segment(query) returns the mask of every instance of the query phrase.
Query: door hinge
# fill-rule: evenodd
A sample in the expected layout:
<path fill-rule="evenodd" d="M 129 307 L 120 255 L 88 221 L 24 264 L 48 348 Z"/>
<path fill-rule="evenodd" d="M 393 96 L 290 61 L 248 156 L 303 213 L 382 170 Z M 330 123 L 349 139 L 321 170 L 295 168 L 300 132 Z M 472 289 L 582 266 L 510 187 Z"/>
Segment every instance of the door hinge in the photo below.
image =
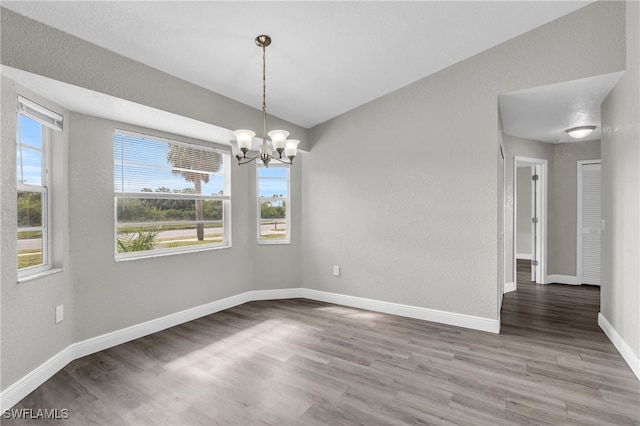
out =
<path fill-rule="evenodd" d="M 539 218 L 535 217 L 532 218 L 532 223 L 536 224 L 539 223 Z"/>
<path fill-rule="evenodd" d="M 539 175 L 535 174 L 533 175 L 532 176 L 532 180 L 534 181 L 538 181 L 539 179 Z"/>
<path fill-rule="evenodd" d="M 536 260 L 531 260 L 531 265 L 534 266 L 538 266 L 539 262 Z"/>

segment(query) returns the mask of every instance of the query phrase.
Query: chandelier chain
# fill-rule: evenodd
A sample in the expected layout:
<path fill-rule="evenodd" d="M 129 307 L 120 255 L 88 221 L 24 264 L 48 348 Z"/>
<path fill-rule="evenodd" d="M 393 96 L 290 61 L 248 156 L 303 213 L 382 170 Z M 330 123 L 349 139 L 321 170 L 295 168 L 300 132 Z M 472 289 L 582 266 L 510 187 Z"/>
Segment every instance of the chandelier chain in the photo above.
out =
<path fill-rule="evenodd" d="M 263 102 L 262 106 L 263 112 L 263 140 L 266 141 L 267 128 L 266 123 L 267 118 L 266 105 L 266 45 L 263 44 L 262 48 L 263 52 L 263 80 Z"/>
<path fill-rule="evenodd" d="M 244 129 L 233 131 L 239 152 L 235 155 L 239 165 L 247 164 L 259 158 L 263 163 L 265 167 L 268 167 L 270 161 L 274 160 L 287 165 L 291 165 L 297 153 L 297 146 L 300 141 L 296 140 L 288 140 L 289 132 L 284 130 L 277 130 L 267 133 L 266 79 L 266 47 L 271 44 L 271 38 L 267 35 L 262 35 L 255 37 L 255 43 L 263 49 L 262 62 L 262 105 L 263 121 L 262 144 L 260 154 L 253 156 L 246 156 L 252 150 L 253 138 L 257 135 L 253 131 Z M 274 154 L 270 152 L 267 136 L 271 137 L 271 142 Z"/>

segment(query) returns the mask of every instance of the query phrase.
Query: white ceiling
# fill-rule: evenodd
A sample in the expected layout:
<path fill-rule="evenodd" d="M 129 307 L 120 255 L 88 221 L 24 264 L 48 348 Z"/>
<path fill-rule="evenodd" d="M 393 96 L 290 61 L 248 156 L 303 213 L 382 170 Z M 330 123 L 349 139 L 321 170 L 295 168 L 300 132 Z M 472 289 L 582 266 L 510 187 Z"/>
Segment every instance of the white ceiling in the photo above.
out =
<path fill-rule="evenodd" d="M 551 143 L 573 142 L 578 141 L 567 136 L 566 130 L 577 126 L 596 125 L 593 134 L 579 141 L 597 140 L 601 139 L 601 103 L 613 88 L 623 73 L 614 73 L 524 90 L 499 95 L 499 100 L 504 132 L 509 135 Z"/>
<path fill-rule="evenodd" d="M 256 108 L 261 105 L 261 51 L 254 43 L 255 36 L 264 32 L 273 38 L 273 43 L 267 50 L 267 105 L 271 114 L 308 128 L 320 123 L 584 6 L 592 1 L 512 1 L 434 1 L 390 2 L 375 1 L 223 2 L 204 1 L 132 2 L 61 2 L 3 1 L 2 6 L 113 51 Z"/>

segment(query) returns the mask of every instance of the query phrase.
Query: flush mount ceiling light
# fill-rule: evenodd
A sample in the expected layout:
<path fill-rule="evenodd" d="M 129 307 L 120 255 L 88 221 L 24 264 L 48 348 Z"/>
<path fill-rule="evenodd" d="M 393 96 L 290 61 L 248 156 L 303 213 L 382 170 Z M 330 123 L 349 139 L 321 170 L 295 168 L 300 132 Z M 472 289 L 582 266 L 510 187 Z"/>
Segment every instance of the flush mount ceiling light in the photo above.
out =
<path fill-rule="evenodd" d="M 267 133 L 266 85 L 266 47 L 271 44 L 271 38 L 267 35 L 260 35 L 255 38 L 255 42 L 263 51 L 263 80 L 262 106 L 263 120 L 262 145 L 260 154 L 252 157 L 246 155 L 252 149 L 252 143 L 256 133 L 250 130 L 243 129 L 234 131 L 233 134 L 236 138 L 236 140 L 239 151 L 236 155 L 239 165 L 246 164 L 260 158 L 267 168 L 269 163 L 273 159 L 285 164 L 292 164 L 293 160 L 297 154 L 297 150 L 298 140 L 286 140 L 290 133 L 285 130 L 273 130 Z M 267 140 L 267 134 L 270 137 L 274 150 L 273 154 L 269 152 Z"/>
<path fill-rule="evenodd" d="M 572 128 L 566 130 L 566 132 L 571 138 L 578 139 L 582 139 L 588 136 L 595 130 L 596 126 L 581 126 Z"/>

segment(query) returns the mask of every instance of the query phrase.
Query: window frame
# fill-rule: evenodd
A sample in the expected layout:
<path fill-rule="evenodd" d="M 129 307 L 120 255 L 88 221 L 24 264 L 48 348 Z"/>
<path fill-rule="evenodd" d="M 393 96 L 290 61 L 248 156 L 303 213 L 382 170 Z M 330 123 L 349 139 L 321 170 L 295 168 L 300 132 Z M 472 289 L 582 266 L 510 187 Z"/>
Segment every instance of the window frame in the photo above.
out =
<path fill-rule="evenodd" d="M 267 169 L 262 162 L 256 161 L 256 179 L 257 219 L 256 223 L 257 233 L 257 244 L 262 245 L 268 245 L 291 244 L 291 216 L 290 212 L 291 208 L 290 198 L 291 188 L 291 171 L 289 166 L 284 164 L 270 164 L 269 168 L 273 168 L 286 169 L 287 197 L 260 196 L 260 170 Z M 261 227 L 262 223 L 261 210 L 261 204 L 266 201 L 282 201 L 286 203 L 285 217 L 286 237 L 283 239 L 261 239 Z"/>
<path fill-rule="evenodd" d="M 51 126 L 44 123 L 38 118 L 27 112 L 24 107 L 25 98 L 18 97 L 18 107 L 16 117 L 18 127 L 21 115 L 34 121 L 40 124 L 41 128 L 41 149 L 27 146 L 27 149 L 41 152 L 41 185 L 31 185 L 18 182 L 16 172 L 16 204 L 18 192 L 34 192 L 42 194 L 43 199 L 42 203 L 41 226 L 37 227 L 18 227 L 16 215 L 16 255 L 18 255 L 17 245 L 19 240 L 18 233 L 32 231 L 38 231 L 42 233 L 42 263 L 25 268 L 17 269 L 17 276 L 18 280 L 30 277 L 52 269 L 52 265 L 51 220 L 51 199 L 52 199 L 50 179 L 51 149 Z M 16 146 L 21 145 L 16 138 Z M 26 106 L 32 108 L 31 104 Z"/>
<path fill-rule="evenodd" d="M 187 194 L 165 192 L 119 192 L 114 189 L 114 230 L 113 249 L 115 262 L 122 261 L 205 251 L 228 248 L 232 247 L 231 230 L 231 155 L 230 151 L 215 145 L 210 146 L 157 136 L 152 133 L 143 133 L 115 128 L 113 134 L 114 164 L 115 168 L 115 155 L 116 135 L 120 135 L 138 138 L 161 143 L 166 143 L 178 146 L 195 148 L 218 153 L 222 156 L 223 176 L 223 195 Z M 223 239 L 221 243 L 198 244 L 189 246 L 163 248 L 122 253 L 118 253 L 118 231 L 121 227 L 162 225 L 175 224 L 186 225 L 202 223 L 215 223 L 222 223 Z M 118 201 L 122 198 L 173 200 L 222 200 L 222 220 L 207 220 L 135 222 L 118 223 Z"/>

